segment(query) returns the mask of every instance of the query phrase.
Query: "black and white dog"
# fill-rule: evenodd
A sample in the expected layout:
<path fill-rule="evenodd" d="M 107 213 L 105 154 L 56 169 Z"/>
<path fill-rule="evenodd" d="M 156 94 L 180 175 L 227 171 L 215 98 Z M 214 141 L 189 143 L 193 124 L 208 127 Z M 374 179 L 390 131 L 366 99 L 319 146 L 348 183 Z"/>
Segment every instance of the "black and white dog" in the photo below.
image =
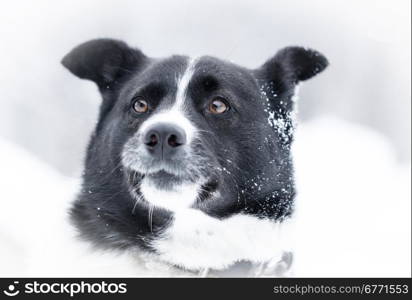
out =
<path fill-rule="evenodd" d="M 129 249 L 152 254 L 163 262 L 189 270 L 223 269 L 239 261 L 265 262 L 285 251 L 288 235 L 281 230 L 293 213 L 295 192 L 292 159 L 290 153 L 294 127 L 294 99 L 295 89 L 299 82 L 310 78 L 325 69 L 328 63 L 325 57 L 316 51 L 299 47 L 284 48 L 259 68 L 252 70 L 212 57 L 189 58 L 185 56 L 174 56 L 162 59 L 148 57 L 139 50 L 131 48 L 123 42 L 109 39 L 98 39 L 81 44 L 65 56 L 61 63 L 75 75 L 96 82 L 102 97 L 99 118 L 88 148 L 81 191 L 71 210 L 72 219 L 83 237 L 100 247 L 112 249 Z"/>

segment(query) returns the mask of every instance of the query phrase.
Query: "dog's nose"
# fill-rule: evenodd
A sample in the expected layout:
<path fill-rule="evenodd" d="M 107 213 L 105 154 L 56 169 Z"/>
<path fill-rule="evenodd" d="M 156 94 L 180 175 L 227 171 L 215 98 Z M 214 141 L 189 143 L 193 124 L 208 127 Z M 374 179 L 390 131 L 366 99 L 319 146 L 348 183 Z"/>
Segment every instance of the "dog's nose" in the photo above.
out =
<path fill-rule="evenodd" d="M 165 123 L 159 123 L 161 124 L 156 124 L 147 129 L 143 136 L 143 141 L 147 148 L 151 154 L 160 158 L 169 158 L 173 156 L 179 149 L 182 145 L 186 144 L 187 140 L 186 135 L 184 130 L 176 125 Z"/>

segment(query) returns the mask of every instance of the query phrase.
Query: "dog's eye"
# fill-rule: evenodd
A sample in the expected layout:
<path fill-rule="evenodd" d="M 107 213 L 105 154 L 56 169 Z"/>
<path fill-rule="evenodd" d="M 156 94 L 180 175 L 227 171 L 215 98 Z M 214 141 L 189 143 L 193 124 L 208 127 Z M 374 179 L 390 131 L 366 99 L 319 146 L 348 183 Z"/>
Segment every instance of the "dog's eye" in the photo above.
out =
<path fill-rule="evenodd" d="M 132 106 L 134 111 L 138 113 L 146 113 L 148 110 L 148 104 L 145 100 L 141 99 L 135 99 Z"/>
<path fill-rule="evenodd" d="M 230 108 L 230 107 L 226 101 L 222 98 L 218 97 L 219 98 L 215 98 L 210 102 L 209 107 L 209 111 L 212 113 L 217 114 L 221 114 L 227 112 Z"/>

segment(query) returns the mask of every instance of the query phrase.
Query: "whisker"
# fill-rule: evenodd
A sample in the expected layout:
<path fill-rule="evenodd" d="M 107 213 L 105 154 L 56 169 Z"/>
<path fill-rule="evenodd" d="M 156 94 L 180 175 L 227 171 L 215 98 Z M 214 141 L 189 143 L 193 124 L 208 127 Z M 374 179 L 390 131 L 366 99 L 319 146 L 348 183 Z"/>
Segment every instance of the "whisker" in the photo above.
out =
<path fill-rule="evenodd" d="M 153 232 L 153 218 L 154 206 L 153 204 L 149 204 L 148 223 L 149 222 L 150 231 Z"/>
<path fill-rule="evenodd" d="M 142 196 L 138 195 L 136 198 L 135 203 L 132 210 L 132 214 L 134 214 L 137 206 L 138 202 L 142 200 Z"/>

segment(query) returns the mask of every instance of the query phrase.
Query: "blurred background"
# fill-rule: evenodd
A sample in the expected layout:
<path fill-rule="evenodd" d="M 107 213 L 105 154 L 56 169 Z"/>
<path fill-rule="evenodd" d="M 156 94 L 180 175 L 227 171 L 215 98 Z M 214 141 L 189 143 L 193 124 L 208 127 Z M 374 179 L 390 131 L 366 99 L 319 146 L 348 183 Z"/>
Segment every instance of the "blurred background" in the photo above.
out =
<path fill-rule="evenodd" d="M 355 0 L 306 0 L 178 1 L 124 1 L 97 0 L 81 1 L 17 1 L 2 3 L 0 11 L 0 33 L 2 38 L 0 46 L 0 91 L 2 107 L 0 111 L 0 136 L 19 144 L 66 175 L 78 175 L 85 145 L 96 118 L 99 96 L 93 83 L 78 80 L 65 70 L 58 61 L 74 46 L 89 39 L 100 37 L 110 37 L 124 40 L 151 56 L 160 57 L 176 54 L 200 55 L 205 54 L 215 55 L 252 68 L 257 67 L 282 47 L 290 45 L 303 45 L 319 50 L 329 58 L 331 65 L 327 72 L 302 88 L 303 95 L 299 107 L 299 117 L 303 120 L 313 119 L 323 114 L 333 114 L 351 122 L 367 125 L 384 134 L 396 150 L 396 157 L 401 162 L 410 161 L 410 113 L 411 109 L 410 76 L 410 1 Z"/>
<path fill-rule="evenodd" d="M 377 184 L 369 175 L 382 172 L 381 184 L 393 192 L 402 190 L 399 209 L 409 208 L 409 212 L 401 218 L 406 225 L 410 224 L 411 78 L 411 2 L 407 0 L 392 1 L 388 0 L 210 0 L 206 1 L 174 0 L 145 0 L 137 1 L 121 0 L 55 1 L 49 0 L 27 1 L 17 0 L 0 3 L 0 137 L 3 147 L 0 153 L 6 163 L 1 170 L 3 188 L 7 188 L 11 170 L 16 165 L 9 160 L 14 156 L 18 162 L 20 150 L 59 177 L 77 178 L 81 171 L 85 147 L 96 120 L 99 103 L 99 94 L 93 83 L 75 78 L 60 65 L 61 58 L 76 45 L 93 38 L 106 37 L 120 39 L 154 57 L 161 57 L 173 54 L 201 55 L 205 54 L 217 56 L 251 68 L 257 67 L 283 47 L 291 45 L 308 46 L 321 52 L 330 60 L 330 67 L 323 73 L 300 88 L 299 115 L 301 128 L 316 128 L 315 138 L 307 138 L 313 130 L 301 140 L 306 141 L 303 148 L 310 149 L 312 143 L 335 143 L 336 160 L 351 161 L 355 156 L 360 164 L 372 156 L 374 160 L 363 166 L 359 164 L 350 169 L 345 177 L 339 177 L 342 190 L 347 188 L 345 181 L 355 173 L 365 174 L 359 180 L 364 182 L 363 188 L 374 188 Z M 402 169 L 402 187 L 389 184 L 400 172 L 390 173 L 395 170 Z M 16 182 L 34 180 L 24 176 L 25 169 L 11 177 Z M 390 159 L 390 172 L 378 166 Z M 319 144 L 311 153 L 322 153 L 325 144 Z M 8 212 L 10 204 L 4 196 L 0 201 Z M 407 248 L 405 253 L 410 255 L 410 228 L 409 239 L 403 241 Z M 382 203 L 382 217 L 376 222 L 382 222 L 388 203 Z M 338 168 L 330 171 L 343 176 Z M 358 219 L 369 217 L 366 212 Z M 323 129 L 329 130 L 322 136 Z M 369 172 L 361 173 L 367 167 Z"/>

